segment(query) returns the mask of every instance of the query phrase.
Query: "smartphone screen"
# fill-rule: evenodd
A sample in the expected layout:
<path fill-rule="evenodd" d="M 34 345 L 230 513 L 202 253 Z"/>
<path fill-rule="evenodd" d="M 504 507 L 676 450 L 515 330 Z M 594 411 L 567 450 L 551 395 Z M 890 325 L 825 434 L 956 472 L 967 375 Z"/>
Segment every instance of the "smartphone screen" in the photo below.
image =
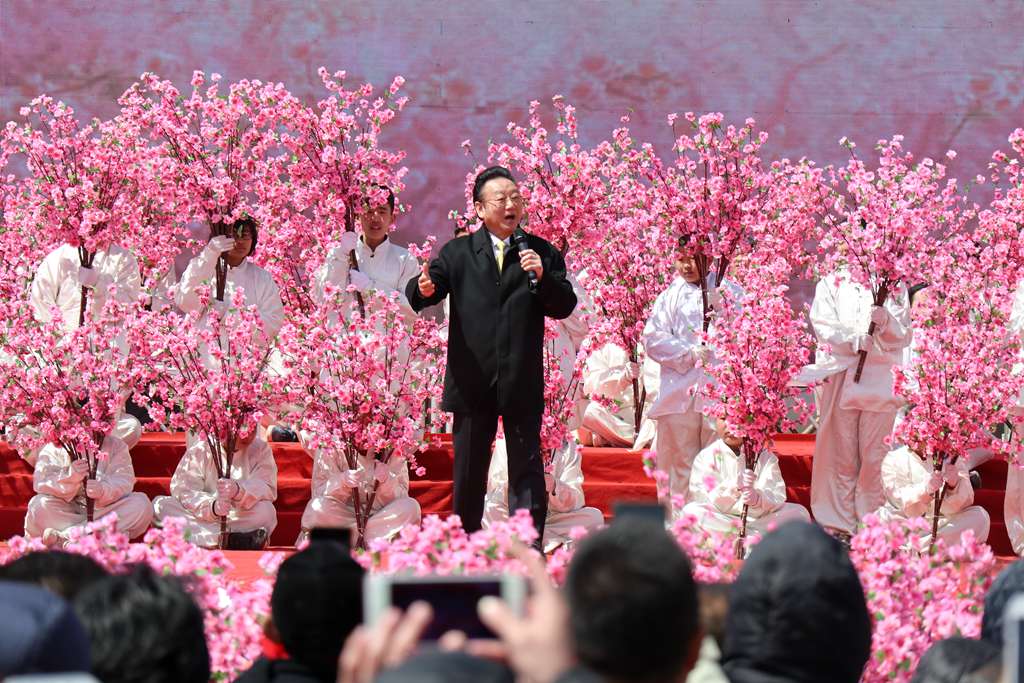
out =
<path fill-rule="evenodd" d="M 445 633 L 452 630 L 463 631 L 469 639 L 494 638 L 495 634 L 482 623 L 477 615 L 477 604 L 482 597 L 489 596 L 501 597 L 502 582 L 494 580 L 480 580 L 482 581 L 395 583 L 390 586 L 392 605 L 404 610 L 417 601 L 424 601 L 431 605 L 435 616 L 422 637 L 426 640 L 437 640 Z"/>

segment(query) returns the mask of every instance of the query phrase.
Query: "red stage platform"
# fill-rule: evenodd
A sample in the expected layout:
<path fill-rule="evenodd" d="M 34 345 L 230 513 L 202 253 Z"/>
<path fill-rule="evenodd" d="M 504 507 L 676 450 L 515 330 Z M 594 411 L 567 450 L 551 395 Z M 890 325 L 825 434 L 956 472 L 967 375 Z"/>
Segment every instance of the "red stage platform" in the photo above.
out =
<path fill-rule="evenodd" d="M 655 500 L 655 485 L 644 473 L 640 455 L 623 449 L 584 448 L 583 461 L 586 501 L 609 516 L 615 500 Z M 277 510 L 279 522 L 272 540 L 273 545 L 290 546 L 298 533 L 301 514 L 309 498 L 312 460 L 299 445 L 274 443 L 273 448 L 279 471 Z M 151 497 L 169 493 L 169 480 L 184 450 L 184 436 L 180 434 L 147 433 L 132 452 L 137 479 L 136 488 Z M 0 540 L 22 533 L 26 505 L 32 493 L 32 469 L 4 444 L 0 443 Z M 448 515 L 451 511 L 452 452 L 449 443 L 429 449 L 418 458 L 426 470 L 426 477 L 412 478 L 411 493 L 420 503 L 424 514 Z M 780 434 L 775 443 L 790 500 L 808 505 L 814 436 Z M 993 519 L 989 541 L 997 555 L 1012 555 L 1003 520 L 1003 493 L 1005 489 L 1006 465 L 1001 462 L 991 462 L 982 466 L 983 489 L 976 493 L 976 502 L 987 509 Z"/>

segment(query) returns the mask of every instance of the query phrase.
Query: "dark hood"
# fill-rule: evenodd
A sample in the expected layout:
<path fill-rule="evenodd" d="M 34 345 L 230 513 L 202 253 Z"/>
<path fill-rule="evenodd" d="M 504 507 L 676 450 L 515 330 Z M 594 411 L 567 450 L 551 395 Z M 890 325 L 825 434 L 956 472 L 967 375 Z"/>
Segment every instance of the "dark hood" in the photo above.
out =
<path fill-rule="evenodd" d="M 861 583 L 844 547 L 815 524 L 790 523 L 767 535 L 752 551 L 731 591 L 722 661 L 724 670 L 732 683 L 857 683 L 870 654 L 871 624 Z"/>

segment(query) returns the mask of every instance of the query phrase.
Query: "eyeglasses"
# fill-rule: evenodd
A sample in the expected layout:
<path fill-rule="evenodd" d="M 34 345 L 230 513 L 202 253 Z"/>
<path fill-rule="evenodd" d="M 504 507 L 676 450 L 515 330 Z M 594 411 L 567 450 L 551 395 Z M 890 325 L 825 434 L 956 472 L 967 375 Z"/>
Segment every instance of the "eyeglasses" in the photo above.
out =
<path fill-rule="evenodd" d="M 503 206 L 507 205 L 511 201 L 513 205 L 519 205 L 524 201 L 521 195 L 514 195 L 509 197 L 497 197 L 486 201 L 485 203 L 490 205 Z"/>

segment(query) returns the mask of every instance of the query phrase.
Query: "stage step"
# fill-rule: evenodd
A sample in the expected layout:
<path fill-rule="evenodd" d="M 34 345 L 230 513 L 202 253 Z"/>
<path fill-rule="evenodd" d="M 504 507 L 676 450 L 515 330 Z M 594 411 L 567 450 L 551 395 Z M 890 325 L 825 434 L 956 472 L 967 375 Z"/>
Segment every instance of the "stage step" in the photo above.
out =
<path fill-rule="evenodd" d="M 624 449 L 583 448 L 584 486 L 587 504 L 599 508 L 609 519 L 615 500 L 656 501 L 656 486 L 643 472 L 642 454 Z M 273 545 L 290 545 L 298 534 L 302 512 L 309 499 L 312 460 L 301 446 L 291 443 L 274 443 L 273 449 L 279 472 L 277 509 L 279 524 L 272 537 Z M 169 494 L 169 480 L 185 448 L 184 436 L 180 434 L 150 433 L 132 451 L 138 489 L 151 497 Z M 424 514 L 450 515 L 452 506 L 452 453 L 449 435 L 441 435 L 440 442 L 419 455 L 419 464 L 427 469 L 424 477 L 411 476 L 410 493 L 419 501 Z M 25 508 L 32 492 L 32 469 L 4 444 L 0 443 L 0 540 L 22 533 Z M 809 435 L 778 435 L 776 444 L 789 500 L 809 506 L 814 437 Z M 989 541 L 997 555 L 1012 555 L 1003 520 L 1003 492 L 1006 476 L 1006 463 L 993 461 L 979 467 L 984 487 L 976 493 L 976 502 L 988 510 L 993 519 Z"/>

